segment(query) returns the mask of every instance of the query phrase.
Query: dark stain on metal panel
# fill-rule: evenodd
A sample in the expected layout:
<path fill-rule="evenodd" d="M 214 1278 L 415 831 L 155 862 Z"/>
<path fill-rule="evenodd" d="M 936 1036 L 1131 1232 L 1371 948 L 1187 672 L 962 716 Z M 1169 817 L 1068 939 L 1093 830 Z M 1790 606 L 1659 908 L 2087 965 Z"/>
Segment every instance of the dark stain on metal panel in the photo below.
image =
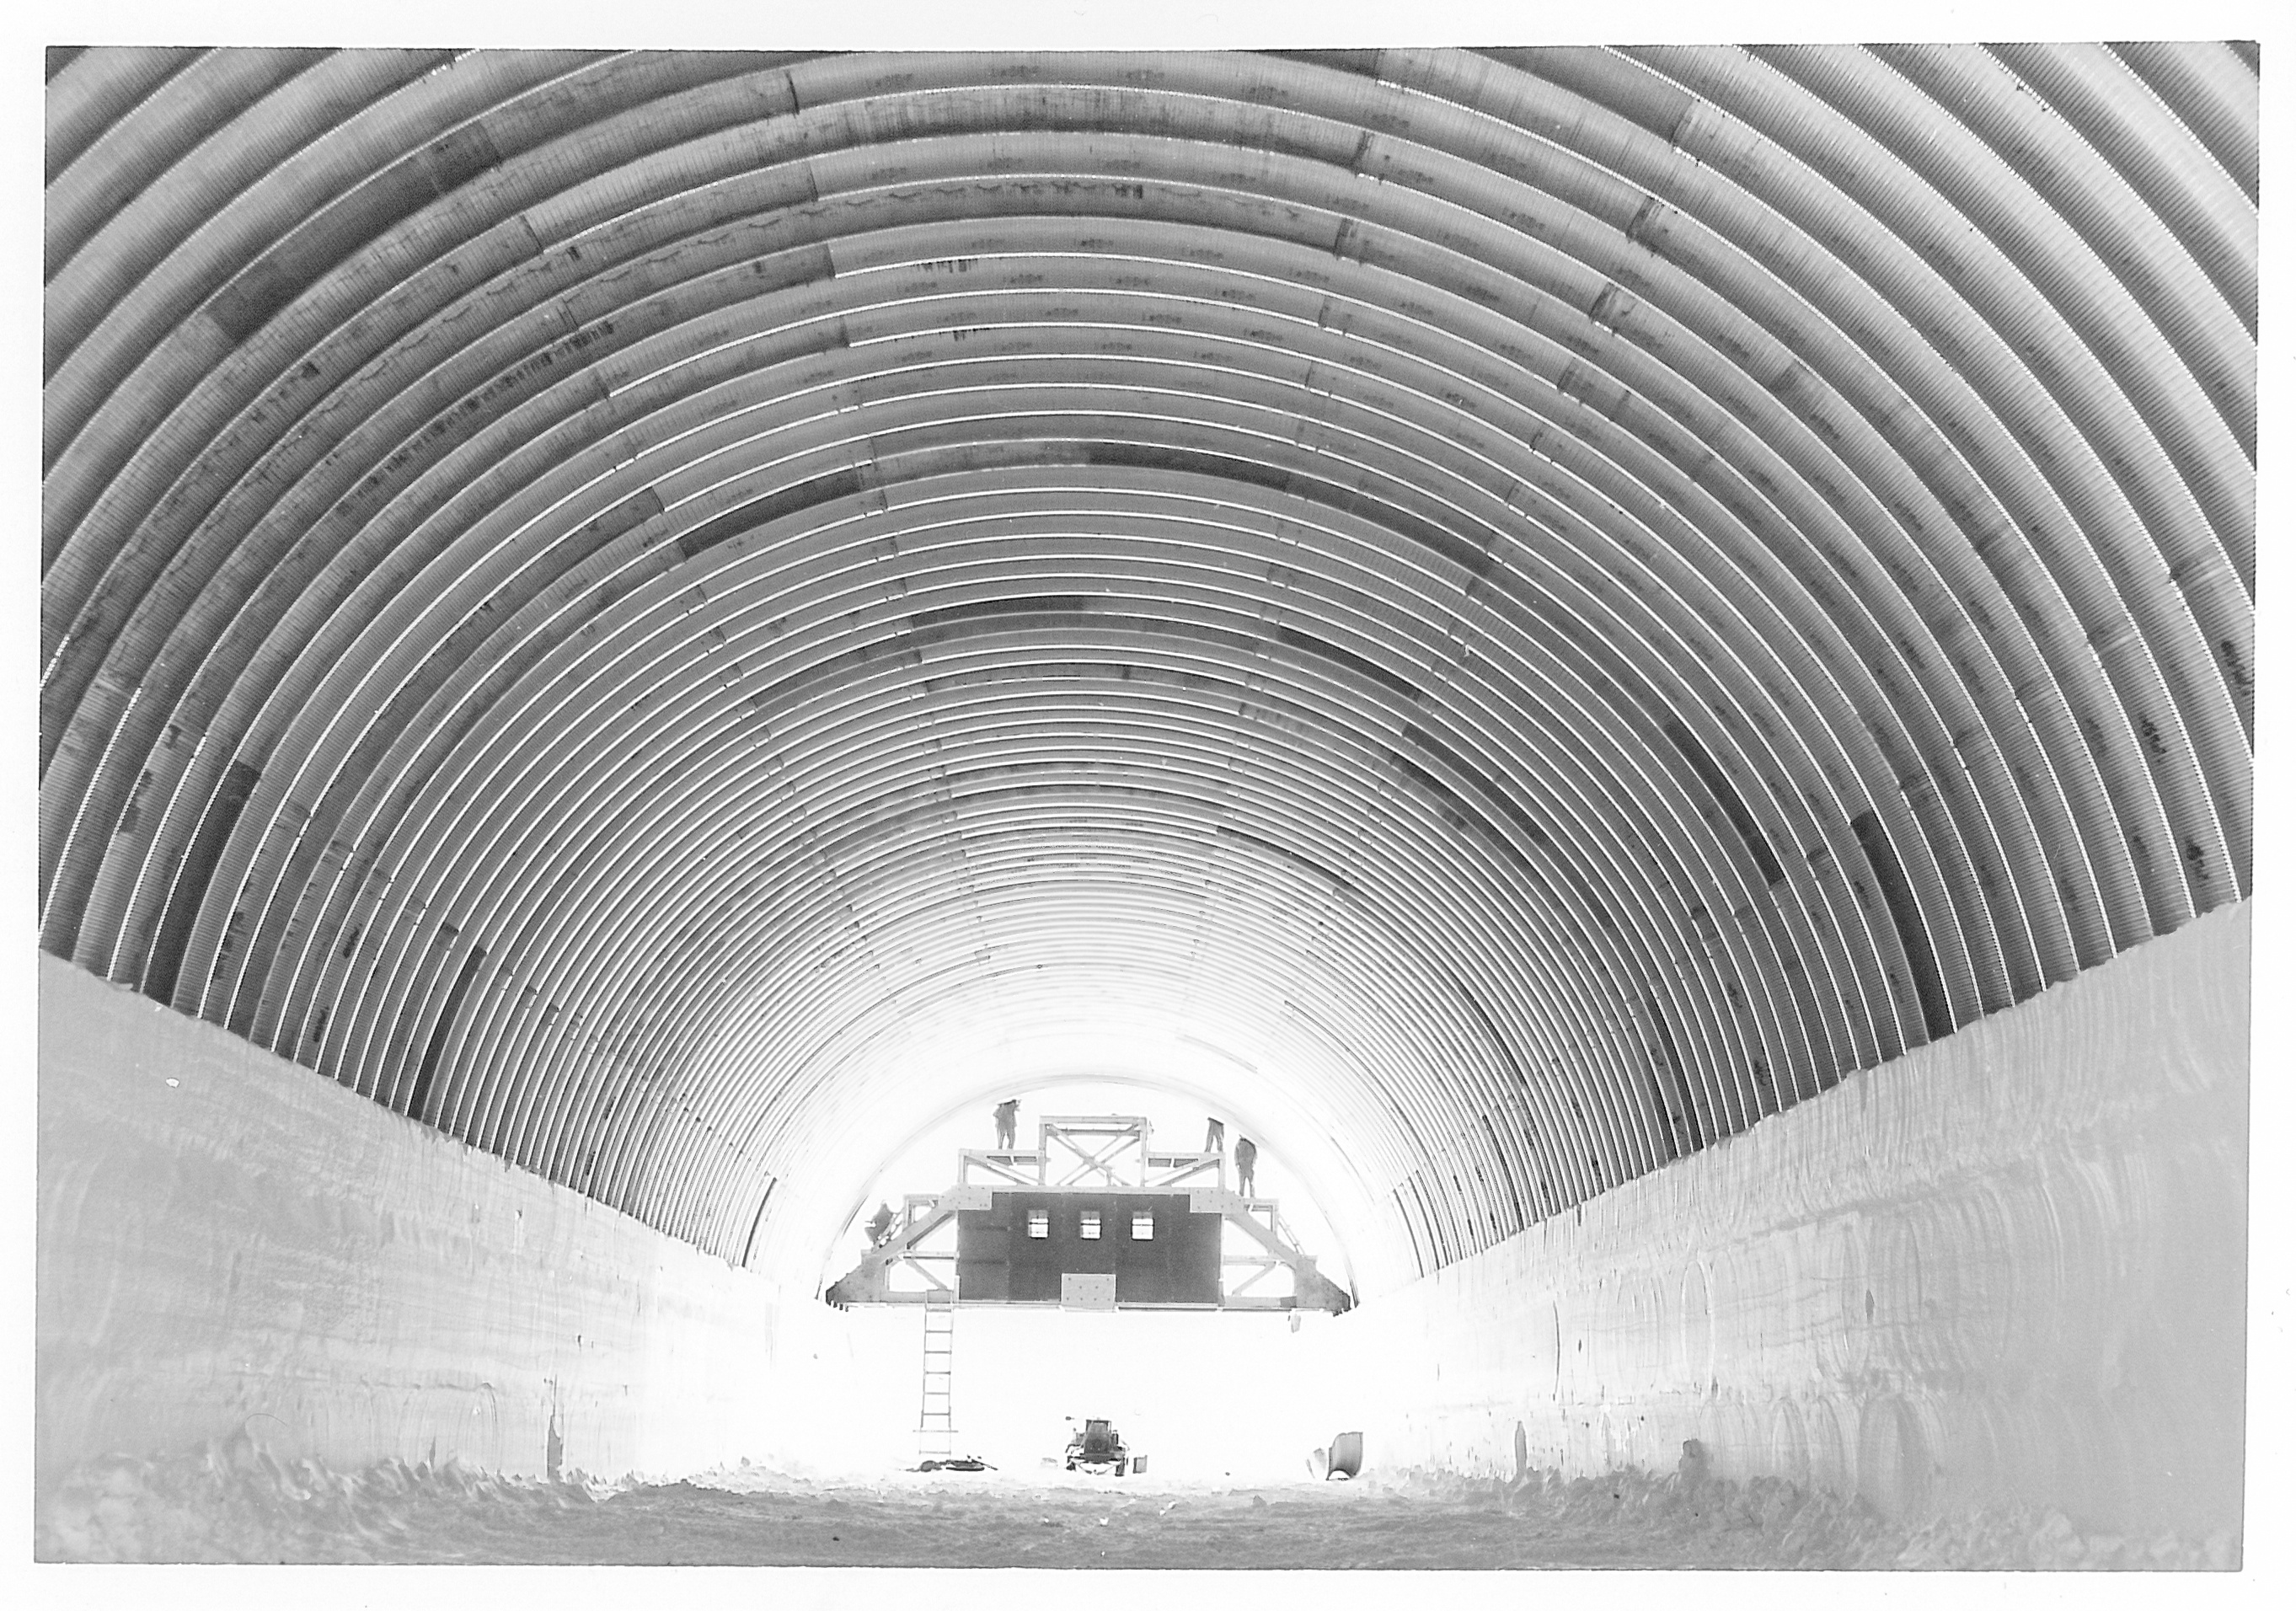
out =
<path fill-rule="evenodd" d="M 797 483 L 742 505 L 682 535 L 676 543 L 683 557 L 689 559 L 755 529 L 816 506 L 849 497 L 863 490 L 866 481 L 860 468 L 849 466 Z"/>
<path fill-rule="evenodd" d="M 408 1116 L 429 1122 L 425 1110 L 434 1077 L 459 1011 L 487 954 L 483 947 L 474 947 L 460 969 L 442 1007 L 422 1059 L 406 1108 Z"/>
<path fill-rule="evenodd" d="M 1351 882 L 1321 862 L 1280 843 L 1223 824 L 1214 830 L 1222 838 L 1249 844 L 1308 870 L 1344 892 L 1354 894 L 1357 890 Z"/>
<path fill-rule="evenodd" d="M 1696 1106 L 1677 1040 L 1669 1021 L 1656 999 L 1646 999 L 1645 1006 L 1652 1026 L 1657 1049 L 1673 1083 L 1678 1100 L 1678 1109 L 1673 1114 L 1687 1139 L 1691 1151 L 1702 1150 L 1709 1139 Z"/>
<path fill-rule="evenodd" d="M 1342 668 L 1358 678 L 1378 685 L 1408 702 L 1417 703 L 1420 692 L 1414 684 L 1363 656 L 1316 637 L 1280 624 L 1274 629 L 1275 639 L 1286 646 Z"/>
<path fill-rule="evenodd" d="M 181 866 L 157 931 L 142 991 L 162 1005 L 171 1005 L 193 926 L 226 844 L 260 776 L 259 770 L 243 760 L 233 761 L 208 805 Z"/>
<path fill-rule="evenodd" d="M 1749 851 L 1767 884 L 1774 887 L 1784 879 L 1783 866 L 1744 801 L 1714 758 L 1679 720 L 1669 719 L 1663 723 L 1663 731 L 1705 785 Z"/>
<path fill-rule="evenodd" d="M 1953 1032 L 1955 1026 L 1945 986 L 1915 893 L 1877 815 L 1869 809 L 1852 819 L 1851 826 L 1874 875 L 1911 972 L 1929 1039 L 1935 1040 Z"/>
<path fill-rule="evenodd" d="M 1073 617 L 1083 614 L 1088 607 L 1086 596 L 1072 594 L 1020 596 L 981 600 L 919 612 L 910 618 L 911 626 L 922 633 L 950 626 L 980 621 L 997 621 L 1003 618 Z"/>

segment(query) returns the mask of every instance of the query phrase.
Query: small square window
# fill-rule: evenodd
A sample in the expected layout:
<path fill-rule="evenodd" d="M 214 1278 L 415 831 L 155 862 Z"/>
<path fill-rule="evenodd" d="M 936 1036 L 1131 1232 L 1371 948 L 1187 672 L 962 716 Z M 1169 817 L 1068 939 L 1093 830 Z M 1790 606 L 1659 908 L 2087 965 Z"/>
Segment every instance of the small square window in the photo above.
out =
<path fill-rule="evenodd" d="M 1031 1209 L 1027 1212 L 1027 1234 L 1029 1238 L 1046 1239 L 1049 1234 L 1049 1211 L 1043 1209 Z"/>
<path fill-rule="evenodd" d="M 1079 1235 L 1084 1239 L 1099 1239 L 1101 1235 L 1101 1213 L 1095 1210 L 1080 1211 Z"/>
<path fill-rule="evenodd" d="M 1135 1212 L 1132 1217 L 1132 1238 L 1136 1240 L 1152 1240 L 1154 1234 L 1154 1217 L 1152 1212 Z"/>

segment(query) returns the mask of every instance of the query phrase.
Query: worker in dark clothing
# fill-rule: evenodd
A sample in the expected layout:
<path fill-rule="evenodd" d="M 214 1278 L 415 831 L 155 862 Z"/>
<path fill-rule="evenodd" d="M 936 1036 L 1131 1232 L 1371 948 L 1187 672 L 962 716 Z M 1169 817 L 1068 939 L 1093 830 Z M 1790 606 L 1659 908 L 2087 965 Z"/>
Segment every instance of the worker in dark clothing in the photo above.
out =
<path fill-rule="evenodd" d="M 1007 1100 L 998 1105 L 994 1111 L 996 1131 L 996 1147 L 1001 1150 L 1013 1150 L 1016 1146 L 1017 1117 L 1020 1104 L 1017 1098 Z"/>
<path fill-rule="evenodd" d="M 1234 1151 L 1234 1159 L 1237 1173 L 1239 1192 L 1245 1196 L 1252 1196 L 1254 1189 L 1254 1176 L 1258 1149 L 1255 1144 L 1247 1137 L 1240 1137 Z"/>
<path fill-rule="evenodd" d="M 895 1215 L 890 1205 L 881 1201 L 879 1209 L 867 1223 L 867 1234 L 873 1247 L 882 1245 L 887 1239 L 894 1222 Z"/>
<path fill-rule="evenodd" d="M 1208 1118 L 1206 1137 L 1202 1150 L 1206 1153 L 1216 1154 L 1224 1150 L 1225 1126 L 1218 1118 Z"/>

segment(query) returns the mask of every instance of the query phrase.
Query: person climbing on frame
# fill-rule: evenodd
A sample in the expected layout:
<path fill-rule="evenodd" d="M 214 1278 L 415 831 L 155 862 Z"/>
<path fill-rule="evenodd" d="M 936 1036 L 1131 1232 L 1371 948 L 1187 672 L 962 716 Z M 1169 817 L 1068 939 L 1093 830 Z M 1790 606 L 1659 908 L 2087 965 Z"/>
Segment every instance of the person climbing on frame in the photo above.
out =
<path fill-rule="evenodd" d="M 866 1233 L 873 1247 L 882 1245 L 887 1239 L 894 1222 L 895 1215 L 890 1205 L 881 1200 L 879 1208 L 867 1223 Z"/>
<path fill-rule="evenodd" d="M 994 1110 L 996 1130 L 996 1147 L 1001 1150 L 1013 1150 L 1016 1146 L 1017 1115 L 1020 1104 L 1016 1097 L 999 1104 Z"/>
<path fill-rule="evenodd" d="M 1202 1151 L 1208 1154 L 1218 1154 L 1224 1150 L 1225 1128 L 1223 1122 L 1215 1117 L 1208 1117 L 1206 1136 Z"/>
<path fill-rule="evenodd" d="M 1234 1160 L 1237 1174 L 1239 1193 L 1248 1197 L 1254 1192 L 1254 1175 L 1258 1149 L 1255 1144 L 1247 1137 L 1240 1137 L 1234 1150 Z"/>

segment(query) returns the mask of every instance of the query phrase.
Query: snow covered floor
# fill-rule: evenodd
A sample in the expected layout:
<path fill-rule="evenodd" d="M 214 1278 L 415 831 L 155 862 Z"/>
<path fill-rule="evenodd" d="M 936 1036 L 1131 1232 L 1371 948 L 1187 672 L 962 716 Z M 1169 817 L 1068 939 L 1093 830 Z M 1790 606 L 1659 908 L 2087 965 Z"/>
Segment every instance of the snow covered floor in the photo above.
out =
<path fill-rule="evenodd" d="M 528 1482 L 389 1461 L 351 1476 L 304 1462 L 284 1467 L 242 1443 L 176 1459 L 96 1461 L 76 1475 L 38 1515 L 35 1552 L 42 1560 L 347 1562 L 504 1564 L 1243 1569 L 2075 1568 L 2224 1569 L 2238 1566 L 2237 1541 L 2084 1537 L 2061 1516 L 2005 1511 L 1914 1530 L 1890 1525 L 1866 1508 L 1775 1481 L 1688 1483 L 1630 1473 L 1573 1484 L 1536 1475 L 1511 1484 L 1368 1473 L 1357 1482 L 1241 1484 L 1153 1476 L 1082 1477 L 1050 1470 L 890 1474 L 875 1480 L 816 1480 L 745 1466 L 660 1486 Z"/>

